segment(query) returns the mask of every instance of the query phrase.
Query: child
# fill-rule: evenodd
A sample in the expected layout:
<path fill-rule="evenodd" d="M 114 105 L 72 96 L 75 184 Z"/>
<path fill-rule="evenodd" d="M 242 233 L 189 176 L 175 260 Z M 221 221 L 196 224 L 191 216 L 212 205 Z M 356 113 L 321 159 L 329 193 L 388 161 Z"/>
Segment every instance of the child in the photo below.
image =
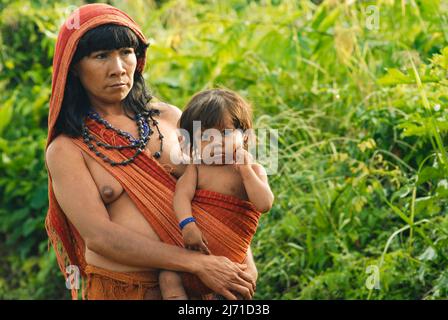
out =
<path fill-rule="evenodd" d="M 191 202 L 197 189 L 204 189 L 234 196 L 252 203 L 259 212 L 266 212 L 270 210 L 274 198 L 269 186 L 265 169 L 261 165 L 254 163 L 247 149 L 247 142 L 249 137 L 246 133 L 244 139 L 241 133 L 252 128 L 251 113 L 250 105 L 237 94 L 231 91 L 223 89 L 213 89 L 197 93 L 190 101 L 183 113 L 179 122 L 180 128 L 186 130 L 193 141 L 190 155 L 196 160 L 187 165 L 185 172 L 177 181 L 173 203 L 174 211 L 181 227 L 185 248 L 200 251 L 205 254 L 211 254 L 204 236 L 196 224 L 192 215 Z M 160 287 L 163 299 L 188 299 L 180 275 L 174 272 L 162 270 L 159 276 Z M 195 130 L 194 121 L 200 121 L 200 130 Z"/>

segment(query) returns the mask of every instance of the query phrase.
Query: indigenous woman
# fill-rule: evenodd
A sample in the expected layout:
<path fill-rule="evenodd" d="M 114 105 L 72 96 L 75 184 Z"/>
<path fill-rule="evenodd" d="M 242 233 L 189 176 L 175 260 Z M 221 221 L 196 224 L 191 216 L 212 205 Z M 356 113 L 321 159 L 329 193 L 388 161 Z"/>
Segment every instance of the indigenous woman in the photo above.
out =
<path fill-rule="evenodd" d="M 46 148 L 46 164 L 49 174 L 49 208 L 46 220 L 47 231 L 62 271 L 69 281 L 75 279 L 72 272 L 79 271 L 85 285 L 82 296 L 87 299 L 161 299 L 157 271 L 162 269 L 183 272 L 186 284 L 191 283 L 190 299 L 213 299 L 215 294 L 234 300 L 238 294 L 249 300 L 253 296 L 257 274 L 249 246 L 251 238 L 244 239 L 238 250 L 226 250 L 226 244 L 209 234 L 210 248 L 224 246 L 223 250 L 215 250 L 214 255 L 206 255 L 182 248 L 182 237 L 171 205 L 177 179 L 186 168 L 182 165 L 174 165 L 170 155 L 180 153 L 176 128 L 181 112 L 176 107 L 157 101 L 147 91 L 142 74 L 145 66 L 147 40 L 135 22 L 122 11 L 106 4 L 88 4 L 77 9 L 61 28 L 57 41 L 53 65 L 52 92 L 48 122 L 48 138 Z M 199 194 L 192 206 L 199 225 L 220 227 L 218 216 L 225 211 L 245 212 L 245 204 L 214 194 Z M 76 282 L 71 284 L 73 299 L 78 297 Z"/>

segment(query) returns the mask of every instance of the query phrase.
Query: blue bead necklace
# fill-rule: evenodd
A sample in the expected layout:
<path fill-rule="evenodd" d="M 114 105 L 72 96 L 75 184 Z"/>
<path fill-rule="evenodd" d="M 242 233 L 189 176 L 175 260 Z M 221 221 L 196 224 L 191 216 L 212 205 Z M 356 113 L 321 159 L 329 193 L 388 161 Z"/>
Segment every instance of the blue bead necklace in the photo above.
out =
<path fill-rule="evenodd" d="M 137 124 L 139 136 L 137 140 L 129 133 L 113 127 L 108 121 L 104 119 L 95 111 L 92 110 L 86 115 L 91 119 L 105 126 L 106 128 L 115 132 L 126 139 L 131 143 L 127 145 L 111 145 L 100 141 L 92 135 L 90 133 L 89 129 L 85 124 L 85 120 L 82 126 L 82 134 L 84 141 L 95 155 L 99 157 L 113 166 L 120 165 L 126 165 L 133 162 L 138 155 L 145 150 L 147 144 L 153 131 L 150 127 L 150 123 L 154 125 L 159 133 L 160 147 L 159 151 L 155 152 L 153 155 L 156 159 L 160 158 L 163 150 L 163 137 L 158 126 L 158 121 L 152 118 L 156 115 L 160 115 L 160 110 L 156 109 L 152 109 L 141 114 L 139 112 L 134 118 Z M 103 147 L 106 149 L 117 149 L 119 150 L 127 148 L 136 149 L 136 150 L 133 156 L 123 161 L 119 162 L 114 161 L 98 150 L 97 147 Z M 96 146 L 91 142 L 95 142 Z M 149 116 L 150 121 L 148 119 Z"/>

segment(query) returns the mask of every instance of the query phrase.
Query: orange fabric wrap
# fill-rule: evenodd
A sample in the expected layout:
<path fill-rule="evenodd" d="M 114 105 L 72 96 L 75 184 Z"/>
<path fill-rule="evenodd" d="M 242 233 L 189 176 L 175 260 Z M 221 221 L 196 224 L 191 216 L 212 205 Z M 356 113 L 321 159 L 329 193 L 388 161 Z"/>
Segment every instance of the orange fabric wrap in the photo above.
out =
<path fill-rule="evenodd" d="M 131 272 L 116 272 L 90 265 L 87 265 L 84 271 L 87 276 L 87 285 L 83 294 L 85 299 L 90 300 L 158 300 L 162 299 L 158 283 L 158 272 L 151 271 Z"/>

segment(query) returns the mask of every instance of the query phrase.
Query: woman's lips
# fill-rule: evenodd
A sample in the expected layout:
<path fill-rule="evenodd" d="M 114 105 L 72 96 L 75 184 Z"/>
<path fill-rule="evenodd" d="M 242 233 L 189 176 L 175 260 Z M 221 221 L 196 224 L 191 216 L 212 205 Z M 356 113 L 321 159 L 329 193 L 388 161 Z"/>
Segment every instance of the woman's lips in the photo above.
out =
<path fill-rule="evenodd" d="M 127 85 L 125 84 L 118 84 L 110 86 L 112 88 L 123 88 Z"/>

